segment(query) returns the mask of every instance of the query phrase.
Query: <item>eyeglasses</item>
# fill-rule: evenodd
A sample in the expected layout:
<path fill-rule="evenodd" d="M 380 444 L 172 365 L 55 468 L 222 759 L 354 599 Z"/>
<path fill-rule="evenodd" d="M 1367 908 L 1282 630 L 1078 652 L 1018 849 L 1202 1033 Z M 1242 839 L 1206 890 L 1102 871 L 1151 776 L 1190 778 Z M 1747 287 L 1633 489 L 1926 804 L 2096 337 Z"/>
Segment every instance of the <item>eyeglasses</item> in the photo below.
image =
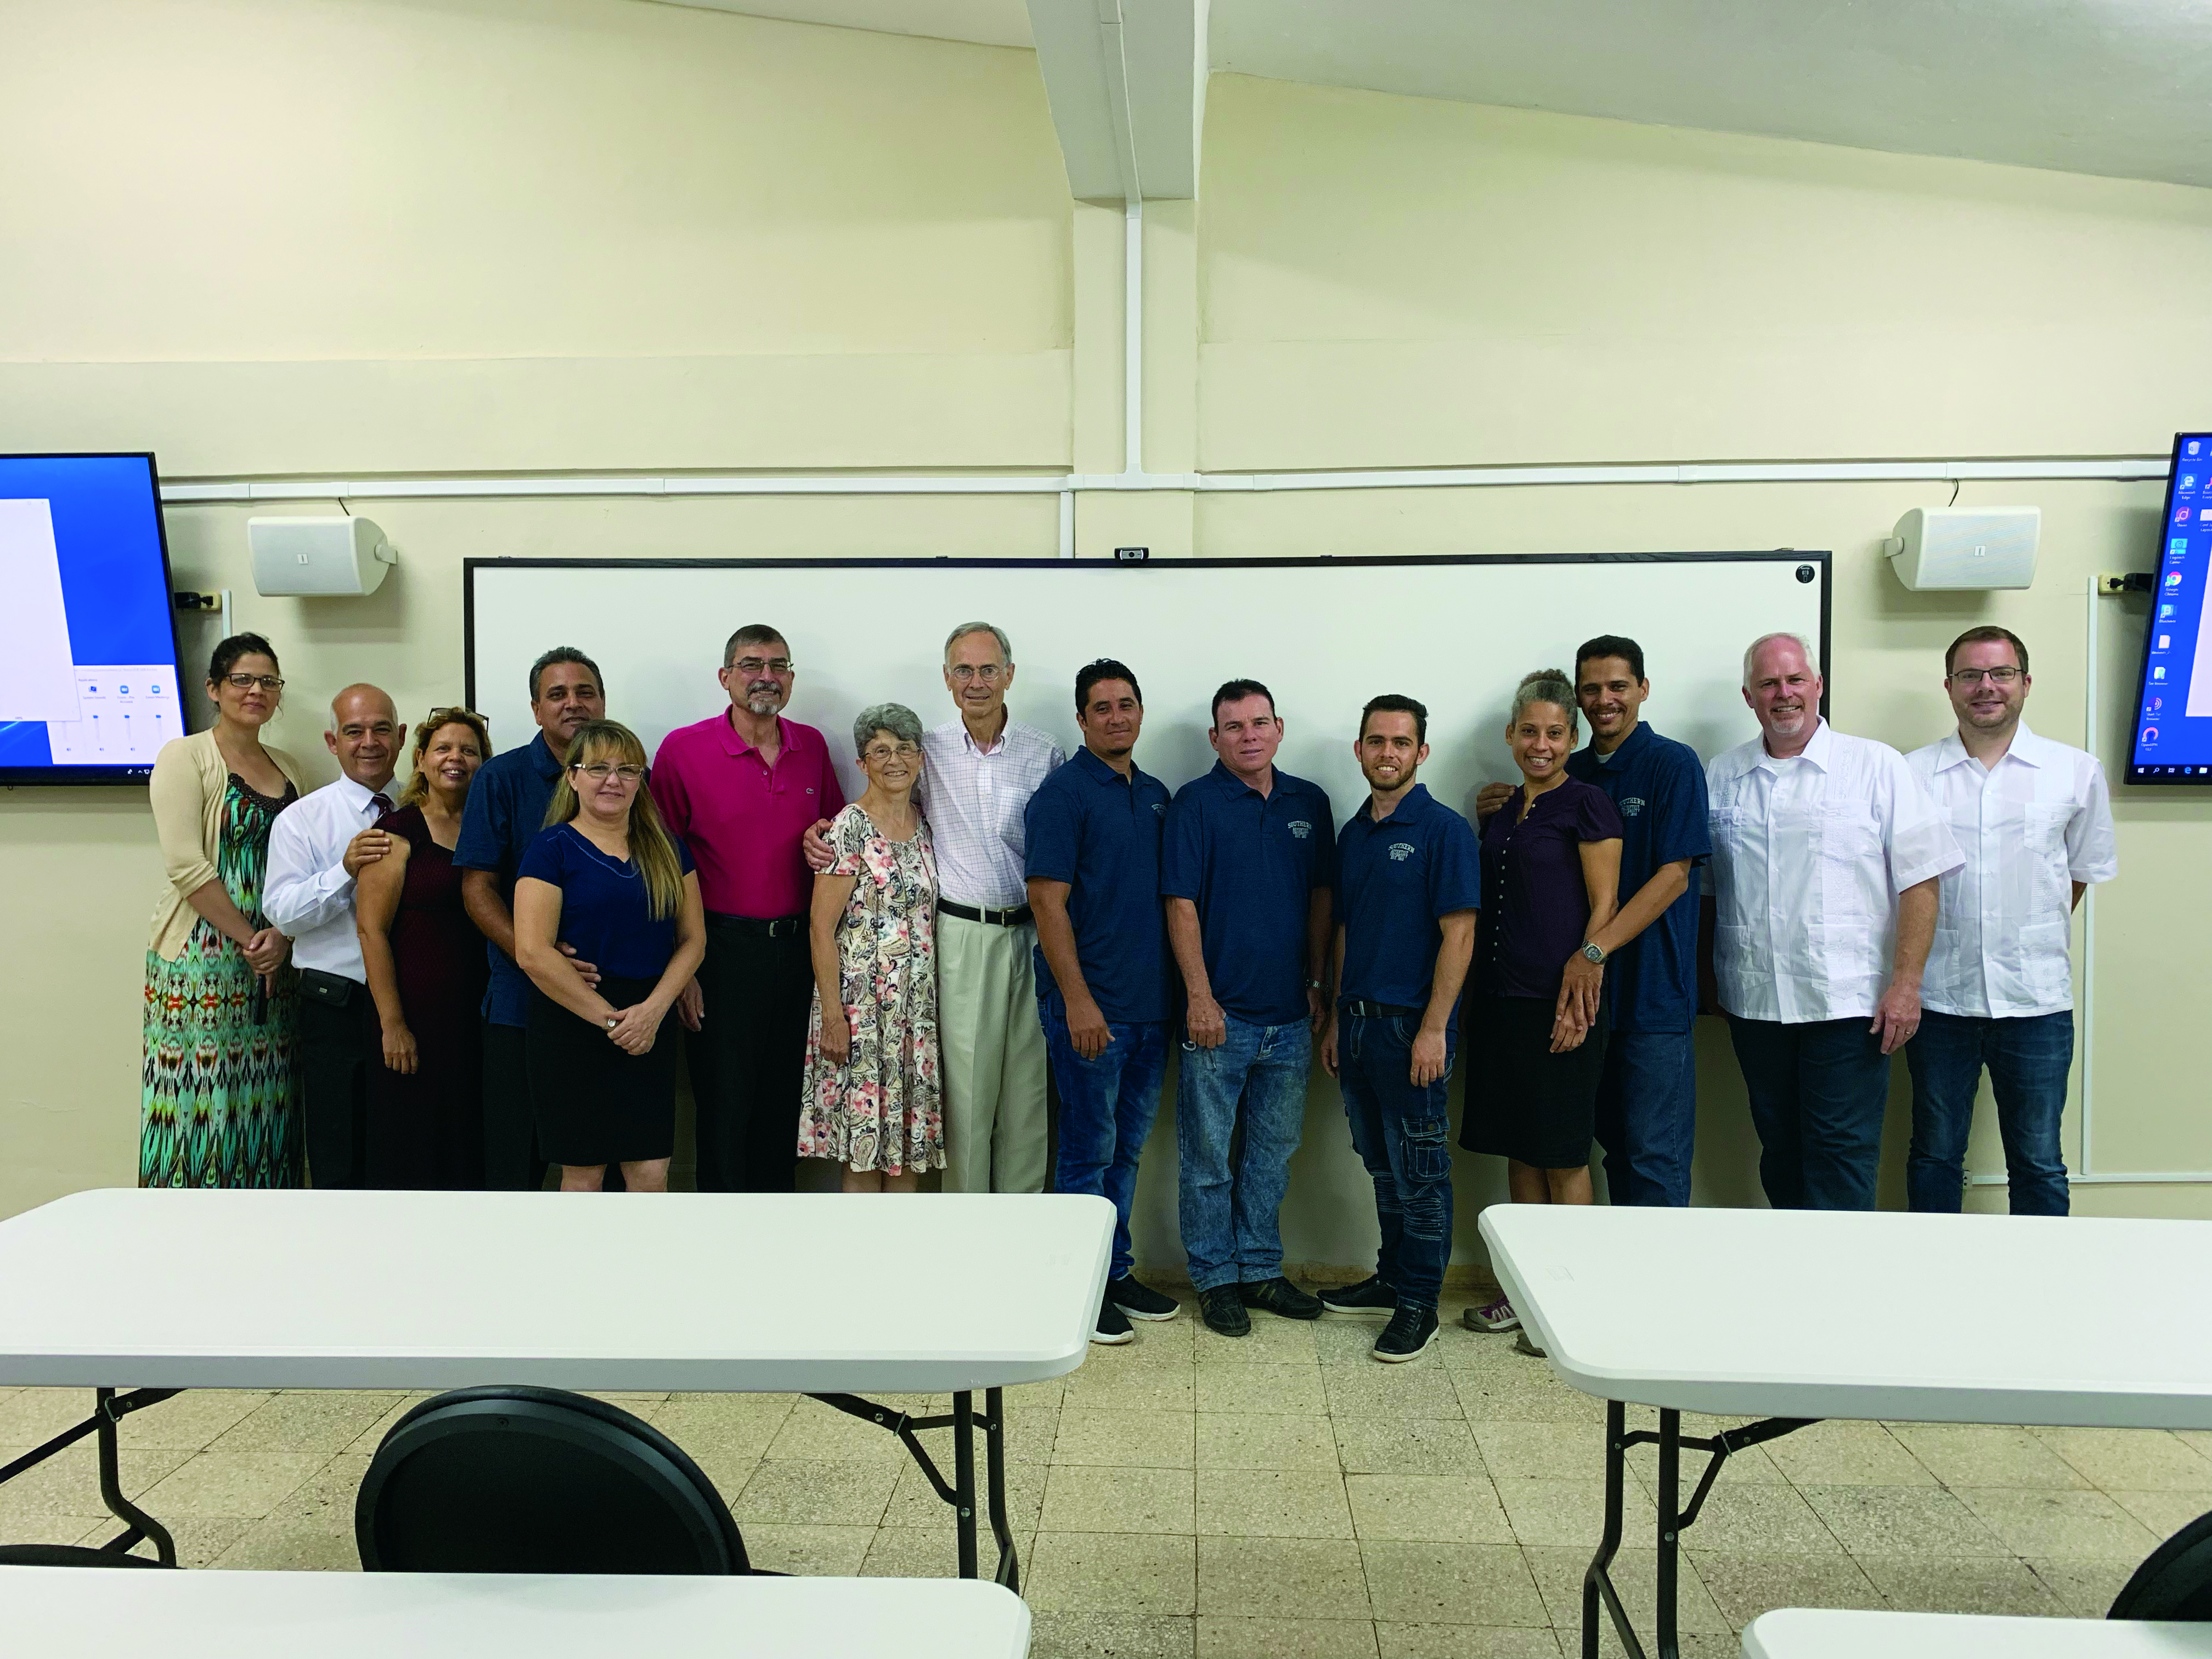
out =
<path fill-rule="evenodd" d="M 2014 666 L 2001 666 L 1986 669 L 1971 668 L 1954 671 L 1948 678 L 1966 687 L 1978 686 L 1985 679 L 2001 687 L 2010 686 L 2021 678 L 2023 671 Z"/>
<path fill-rule="evenodd" d="M 482 715 L 472 710 L 461 706 L 433 708 L 424 718 L 422 728 L 433 732 L 441 726 L 450 723 L 474 724 L 479 722 L 488 723 Z"/>
<path fill-rule="evenodd" d="M 246 690 L 258 687 L 265 691 L 281 690 L 286 682 L 280 677 L 270 675 L 258 676 L 244 672 L 231 672 L 222 677 L 223 683 L 234 689 Z"/>
<path fill-rule="evenodd" d="M 872 745 L 863 752 L 864 758 L 879 763 L 896 759 L 911 761 L 921 753 L 920 746 L 908 742 L 901 742 L 895 746 L 879 744 Z"/>
<path fill-rule="evenodd" d="M 570 769 L 582 772 L 594 782 L 603 782 L 612 777 L 626 786 L 636 785 L 645 775 L 646 768 L 629 763 L 615 764 L 602 762 L 587 763 L 578 763 Z"/>
<path fill-rule="evenodd" d="M 980 680 L 987 685 L 995 684 L 1008 672 L 1006 667 L 997 664 L 987 664 L 977 665 L 962 664 L 951 666 L 947 672 L 954 680 L 964 684 L 973 680 Z"/>
<path fill-rule="evenodd" d="M 749 678 L 764 672 L 779 678 L 790 674 L 795 666 L 789 658 L 763 659 L 755 657 L 738 659 L 729 665 L 735 671 Z"/>

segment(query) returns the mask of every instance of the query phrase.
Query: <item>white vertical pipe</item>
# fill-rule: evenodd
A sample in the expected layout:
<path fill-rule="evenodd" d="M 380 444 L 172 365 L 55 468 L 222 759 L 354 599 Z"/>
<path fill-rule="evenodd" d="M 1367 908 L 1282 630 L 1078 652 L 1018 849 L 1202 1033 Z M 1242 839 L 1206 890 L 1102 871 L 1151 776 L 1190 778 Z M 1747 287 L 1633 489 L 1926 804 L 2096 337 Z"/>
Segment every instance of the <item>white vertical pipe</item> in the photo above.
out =
<path fill-rule="evenodd" d="M 1125 474 L 1140 474 L 1145 471 L 1142 447 L 1143 427 L 1143 279 L 1142 204 L 1133 195 L 1125 204 Z"/>
<path fill-rule="evenodd" d="M 220 617 L 222 638 L 228 638 L 234 631 L 233 616 L 233 593 L 231 590 L 220 590 Z"/>
<path fill-rule="evenodd" d="M 2093 1079 L 2095 1052 L 2094 1009 L 2096 938 L 2096 884 L 2090 884 L 2083 895 L 2083 945 L 2079 1002 L 2081 1032 L 2080 1101 L 2081 1173 L 2085 1178 L 2094 1172 L 2092 1146 Z M 2094 574 L 2088 578 L 2085 654 L 2085 724 L 2083 748 L 2093 757 L 2100 757 L 2100 623 L 2101 577 Z"/>

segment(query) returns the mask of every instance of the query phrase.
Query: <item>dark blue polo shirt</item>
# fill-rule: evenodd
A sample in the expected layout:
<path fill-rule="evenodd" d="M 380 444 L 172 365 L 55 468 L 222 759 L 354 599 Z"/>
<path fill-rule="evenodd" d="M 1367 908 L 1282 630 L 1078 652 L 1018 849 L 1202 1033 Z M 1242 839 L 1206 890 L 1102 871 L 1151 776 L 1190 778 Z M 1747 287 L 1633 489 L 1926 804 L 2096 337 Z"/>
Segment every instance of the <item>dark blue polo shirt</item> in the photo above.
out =
<path fill-rule="evenodd" d="M 511 906 L 514 882 L 524 853 L 538 835 L 562 766 L 540 735 L 483 763 L 471 781 L 453 861 L 458 868 L 495 872 L 502 899 Z M 491 970 L 483 1007 L 483 1016 L 493 1024 L 521 1027 L 527 1024 L 532 983 L 516 963 L 489 939 L 484 943 Z"/>
<path fill-rule="evenodd" d="M 1228 1014 L 1249 1024 L 1274 1025 L 1307 1019 L 1307 923 L 1312 891 L 1333 885 L 1334 837 L 1330 801 L 1319 786 L 1278 770 L 1265 797 L 1218 761 L 1212 771 L 1178 790 L 1167 816 L 1160 890 L 1163 896 L 1191 900 L 1197 908 L 1205 964 L 1214 999 Z"/>
<path fill-rule="evenodd" d="M 1348 820 L 1339 836 L 1336 918 L 1346 932 L 1340 999 L 1367 1000 L 1425 1010 L 1442 940 L 1440 918 L 1450 913 L 1480 908 L 1480 871 L 1478 843 L 1465 817 L 1434 800 L 1424 786 L 1415 784 L 1381 823 L 1371 819 L 1371 796 Z"/>
<path fill-rule="evenodd" d="M 1662 865 L 1687 859 L 1693 864 L 1686 890 L 1607 967 L 1613 1030 L 1683 1034 L 1692 1030 L 1698 1006 L 1697 956 L 1700 884 L 1694 870 L 1711 857 L 1705 763 L 1688 745 L 1664 738 L 1640 721 L 1611 755 L 1601 757 L 1589 744 L 1570 755 L 1566 769 L 1571 776 L 1601 788 L 1611 797 L 1623 823 L 1620 900 L 1626 904 Z"/>
<path fill-rule="evenodd" d="M 1091 996 L 1109 1023 L 1164 1022 L 1169 1013 L 1164 916 L 1159 894 L 1160 852 L 1170 794 L 1162 781 L 1133 767 L 1127 781 L 1085 748 L 1045 779 L 1025 808 L 1026 878 L 1065 882 L 1072 887 L 1067 903 L 1080 968 Z M 1056 991 L 1041 947 L 1036 952 L 1036 975 L 1041 995 Z"/>

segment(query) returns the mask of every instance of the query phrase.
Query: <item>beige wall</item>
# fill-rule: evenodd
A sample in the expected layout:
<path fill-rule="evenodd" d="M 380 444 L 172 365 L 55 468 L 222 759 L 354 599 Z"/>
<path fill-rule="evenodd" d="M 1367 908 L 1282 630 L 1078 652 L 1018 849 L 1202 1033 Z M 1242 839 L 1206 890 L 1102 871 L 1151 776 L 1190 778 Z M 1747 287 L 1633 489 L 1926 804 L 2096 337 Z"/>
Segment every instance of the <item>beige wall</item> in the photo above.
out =
<path fill-rule="evenodd" d="M 1034 66 L 1025 53 L 756 21 L 624 0 L 236 0 L 180 8 L 155 0 L 0 1 L 0 448 L 155 448 L 169 476 L 709 468 L 1119 468 L 1120 216 L 1069 204 Z M 1151 210 L 1146 464 L 1156 470 L 2154 452 L 2203 412 L 2187 400 L 2212 366 L 2212 193 L 1223 78 L 1209 100 L 1205 202 Z M 1936 653 L 1963 626 L 2000 619 L 2033 643 L 2039 728 L 2081 741 L 2088 574 L 2148 564 L 2158 496 L 2150 485 L 1968 484 L 1961 501 L 2041 505 L 2045 566 L 2032 591 L 1982 598 L 1905 593 L 1875 550 L 1900 511 L 1948 495 L 1926 485 L 1850 484 L 1083 497 L 1078 526 L 1086 550 L 1128 538 L 1210 555 L 1813 546 L 1838 553 L 1834 674 L 1838 723 L 1908 746 L 1942 730 Z M 250 591 L 240 507 L 181 507 L 168 514 L 179 586 L 236 590 L 239 621 L 278 640 L 294 690 L 279 743 L 319 750 L 317 702 L 352 678 L 379 679 L 410 710 L 460 694 L 459 562 L 477 555 L 1048 554 L 1055 503 L 1050 497 L 376 502 L 403 562 L 368 600 L 260 600 Z M 134 1170 L 140 955 L 158 872 L 142 796 L 15 790 L 0 804 L 0 1213 Z M 2101 900 L 2095 1030 L 2098 1161 L 2104 1169 L 2212 1169 L 2212 1137 L 2188 1030 L 2212 948 L 2171 921 L 2204 908 L 2212 851 L 2203 800 L 2167 794 L 2119 806 L 2124 876 Z M 1739 1089 L 1718 1041 L 1709 1043 L 1701 1191 L 1741 1200 L 1754 1185 Z M 2081 1188 L 2081 1208 L 2212 1213 L 2212 1188 Z M 2106 602 L 2107 708 L 2123 696 L 2142 622 Z M 1655 722 L 1666 721 L 1665 665 L 1653 664 Z M 1346 625 L 1386 642 L 1387 615 Z"/>

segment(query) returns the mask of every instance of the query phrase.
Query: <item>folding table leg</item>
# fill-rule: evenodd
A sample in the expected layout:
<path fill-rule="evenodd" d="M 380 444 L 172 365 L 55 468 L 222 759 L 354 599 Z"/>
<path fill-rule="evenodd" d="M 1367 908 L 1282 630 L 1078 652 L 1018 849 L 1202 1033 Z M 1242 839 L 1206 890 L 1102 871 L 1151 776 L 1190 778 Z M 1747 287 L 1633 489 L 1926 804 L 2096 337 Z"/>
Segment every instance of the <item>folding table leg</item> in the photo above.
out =
<path fill-rule="evenodd" d="M 1680 1447 L 1680 1412 L 1662 1408 L 1659 1416 L 1656 1545 L 1656 1643 L 1660 1659 L 1679 1659 L 1678 1630 L 1679 1470 Z"/>
<path fill-rule="evenodd" d="M 952 1395 L 956 1500 L 959 1577 L 972 1578 L 978 1577 L 978 1553 L 976 1528 L 976 1492 L 973 1436 L 972 1393 L 963 1391 Z"/>
<path fill-rule="evenodd" d="M 1599 1550 L 1586 1571 L 1583 1583 L 1581 1652 L 1583 1659 L 1599 1659 L 1601 1601 L 1630 1659 L 1644 1659 L 1644 1655 L 1610 1577 L 1609 1569 L 1620 1545 L 1623 1528 L 1626 1451 L 1632 1440 L 1626 1430 L 1624 1402 L 1607 1401 L 1604 1524 Z"/>
<path fill-rule="evenodd" d="M 809 1396 L 848 1414 L 876 1424 L 898 1437 L 941 1499 L 955 1509 L 960 1577 L 978 1577 L 977 1486 L 975 1465 L 973 1391 L 954 1392 L 951 1413 L 939 1416 L 912 1416 L 850 1395 L 819 1394 Z M 1001 1389 L 986 1389 L 985 1447 L 989 1512 L 999 1554 L 994 1577 L 1010 1589 L 1018 1589 L 1019 1569 L 1006 1504 L 1005 1484 L 1005 1417 Z M 918 1432 L 950 1426 L 954 1431 L 954 1479 L 948 1483 L 920 1440 Z"/>
<path fill-rule="evenodd" d="M 120 1553 L 128 1550 L 142 1539 L 150 1538 L 155 1545 L 158 1559 L 164 1566 L 176 1566 L 176 1550 L 171 1535 L 160 1523 L 129 1502 L 120 1490 L 118 1426 L 121 1416 L 138 1401 L 128 1401 L 118 1410 L 115 1405 L 115 1389 L 96 1389 L 97 1443 L 100 1482 L 102 1498 L 111 1513 L 126 1523 L 130 1530 L 103 1547 Z M 171 1390 L 158 1395 L 166 1399 Z"/>
<path fill-rule="evenodd" d="M 999 1547 L 999 1559 L 994 1577 L 999 1583 L 1019 1593 L 1019 1567 L 1007 1510 L 1006 1483 L 1006 1419 L 1002 1389 L 994 1388 L 986 1390 L 986 1455 L 988 1510 L 993 1533 Z"/>

